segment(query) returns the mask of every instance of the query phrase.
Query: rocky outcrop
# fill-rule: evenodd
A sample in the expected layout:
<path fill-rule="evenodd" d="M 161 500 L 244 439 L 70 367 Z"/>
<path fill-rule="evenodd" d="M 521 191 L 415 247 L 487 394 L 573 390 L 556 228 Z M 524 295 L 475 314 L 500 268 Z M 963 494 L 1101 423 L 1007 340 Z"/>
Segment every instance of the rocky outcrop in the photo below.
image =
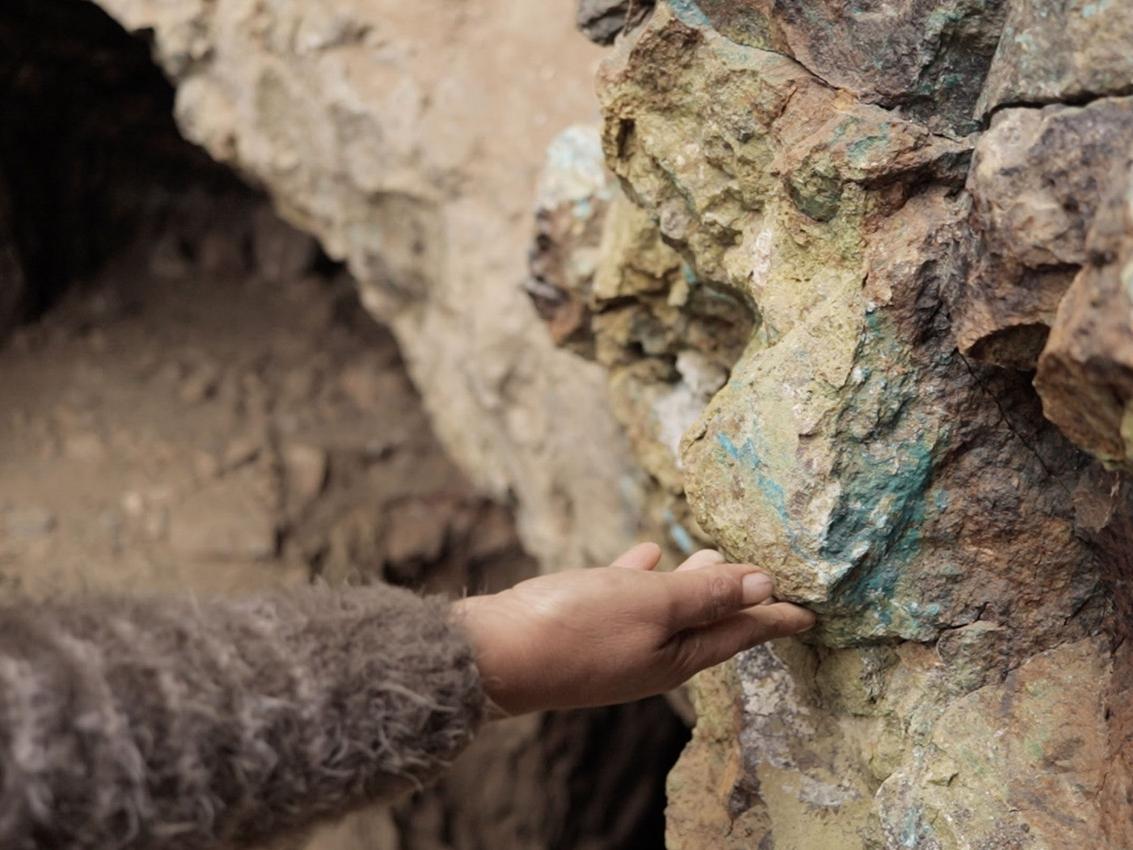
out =
<path fill-rule="evenodd" d="M 972 242 L 972 268 L 956 317 L 956 337 L 962 351 L 980 359 L 1022 369 L 1034 369 L 1063 295 L 1088 256 L 1087 231 L 1128 154 L 1130 133 L 1133 129 L 1133 98 L 1102 98 L 1082 107 L 1054 105 L 1043 108 L 1009 108 L 996 113 L 987 132 L 978 141 L 968 187 L 974 201 L 973 224 L 978 235 Z"/>
<path fill-rule="evenodd" d="M 1128 5 L 1116 0 L 1012 0 L 991 69 L 976 108 L 983 116 L 1004 106 L 1083 102 L 1102 96 L 1133 94 L 1133 57 L 1126 48 L 1133 38 L 1133 20 Z"/>
<path fill-rule="evenodd" d="M 924 848 L 1123 848 L 1129 840 L 1128 654 L 1122 641 L 1129 607 L 1131 501 L 1123 482 L 1065 438 L 1110 463 L 1125 463 L 1130 306 L 1121 283 L 1130 243 L 1127 198 L 1129 111 L 1121 63 L 1086 60 L 1116 50 L 1131 13 L 1119 4 L 1086 4 L 1054 13 L 1041 2 L 879 4 L 847 14 L 841 4 L 669 1 L 623 34 L 599 73 L 604 159 L 617 182 L 541 208 L 533 267 L 533 295 L 557 339 L 608 368 L 615 407 L 666 514 L 736 558 L 769 565 L 783 595 L 821 611 L 820 627 L 804 641 L 757 649 L 697 681 L 695 739 L 670 779 L 669 847 Z M 1051 61 L 1031 77 L 1031 42 L 1048 44 Z M 1038 384 L 1048 421 L 1029 377 L 1038 362 Z"/>
<path fill-rule="evenodd" d="M 184 135 L 268 190 L 286 219 L 319 237 L 330 256 L 347 261 L 369 310 L 392 326 L 445 448 L 484 490 L 515 502 L 524 543 L 550 567 L 604 562 L 636 536 L 642 496 L 636 471 L 606 404 L 601 373 L 556 350 L 539 327 L 523 294 L 523 250 L 538 164 L 547 142 L 563 125 L 592 114 L 591 48 L 572 32 L 573 10 L 564 7 L 556 16 L 525 0 L 479 0 L 457 6 L 440 0 L 333 4 L 163 3 L 156 0 L 104 0 L 100 4 L 130 30 L 152 32 L 156 57 L 178 87 L 176 113 Z"/>
<path fill-rule="evenodd" d="M 1088 261 L 1061 302 L 1048 345 L 1040 360 L 1036 385 L 1043 399 L 1046 415 L 1072 439 L 1108 464 L 1133 470 L 1133 420 L 1129 414 L 1133 400 L 1133 292 L 1129 291 L 1133 275 L 1133 155 L 1127 135 L 1123 141 L 1128 151 L 1109 172 L 1106 203 L 1093 222 L 1085 244 Z"/>

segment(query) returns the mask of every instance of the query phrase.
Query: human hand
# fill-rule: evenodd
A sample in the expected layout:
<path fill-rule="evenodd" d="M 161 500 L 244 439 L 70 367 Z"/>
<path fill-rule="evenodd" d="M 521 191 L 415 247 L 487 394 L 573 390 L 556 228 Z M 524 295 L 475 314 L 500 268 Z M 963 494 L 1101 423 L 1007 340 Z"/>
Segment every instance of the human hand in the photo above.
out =
<path fill-rule="evenodd" d="M 487 694 L 505 713 L 518 714 L 530 711 L 607 705 L 631 701 L 671 690 L 695 674 L 757 644 L 804 631 L 814 625 L 814 614 L 793 604 L 773 601 L 773 579 L 751 565 L 727 564 L 719 553 L 708 549 L 694 554 L 672 573 L 654 572 L 662 553 L 657 545 L 645 542 L 624 553 L 610 567 L 570 571 L 529 579 L 502 593 L 465 599 L 455 604 L 459 621 L 470 637 Z"/>

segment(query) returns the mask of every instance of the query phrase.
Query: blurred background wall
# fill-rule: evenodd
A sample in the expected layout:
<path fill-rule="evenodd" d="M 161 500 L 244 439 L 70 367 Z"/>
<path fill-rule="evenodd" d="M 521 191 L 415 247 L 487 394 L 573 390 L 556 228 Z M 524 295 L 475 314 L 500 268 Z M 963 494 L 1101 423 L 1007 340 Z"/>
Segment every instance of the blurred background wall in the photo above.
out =
<path fill-rule="evenodd" d="M 134 34 L 86 0 L 12 0 L 0 14 L 0 571 L 4 592 L 46 593 L 88 587 L 233 593 L 318 579 L 336 583 L 386 581 L 452 594 L 497 589 L 543 569 L 603 562 L 636 533 L 634 475 L 606 453 L 621 440 L 606 409 L 602 376 L 575 368 L 545 337 L 521 288 L 536 178 L 546 142 L 565 122 L 593 117 L 591 48 L 573 33 L 571 12 L 503 2 L 464 4 L 454 19 L 435 4 L 366 4 L 308 13 L 253 4 L 110 4 Z M 310 850 L 381 848 L 621 848 L 662 846 L 663 780 L 688 733 L 663 700 L 618 709 L 532 717 L 490 727 L 442 785 L 394 808 L 366 812 L 311 839 Z M 200 79 L 178 98 L 157 63 L 149 13 L 170 15 L 185 52 L 157 50 L 169 74 Z M 262 63 L 255 86 L 209 74 L 210 62 L 223 55 Z M 257 138 L 236 139 L 227 95 L 257 111 Z M 255 171 L 260 165 L 283 180 L 274 200 Z M 322 237 L 322 243 L 285 222 L 283 215 Z"/>

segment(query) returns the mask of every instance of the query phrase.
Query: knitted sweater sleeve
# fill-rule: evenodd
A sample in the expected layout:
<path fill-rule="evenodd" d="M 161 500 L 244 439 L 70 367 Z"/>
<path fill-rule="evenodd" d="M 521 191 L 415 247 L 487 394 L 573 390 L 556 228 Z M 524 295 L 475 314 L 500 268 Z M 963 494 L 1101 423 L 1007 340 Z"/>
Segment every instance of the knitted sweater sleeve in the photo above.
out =
<path fill-rule="evenodd" d="M 256 843 L 423 783 L 439 772 L 468 742 L 483 717 L 484 699 L 471 649 L 442 602 L 386 587 L 335 591 L 315 588 L 239 600 L 196 600 L 185 597 L 90 597 L 44 602 L 10 601 L 0 604 L 0 846 L 9 850 L 110 850 L 194 850 Z"/>

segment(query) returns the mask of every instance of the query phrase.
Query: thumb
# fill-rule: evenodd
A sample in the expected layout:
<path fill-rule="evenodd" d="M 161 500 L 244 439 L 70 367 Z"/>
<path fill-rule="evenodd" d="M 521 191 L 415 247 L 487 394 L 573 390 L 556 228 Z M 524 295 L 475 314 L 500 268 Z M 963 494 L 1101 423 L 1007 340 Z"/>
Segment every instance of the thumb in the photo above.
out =
<path fill-rule="evenodd" d="M 660 561 L 662 554 L 661 548 L 655 543 L 647 542 L 637 545 L 619 556 L 612 562 L 611 566 L 647 571 L 654 569 Z"/>

